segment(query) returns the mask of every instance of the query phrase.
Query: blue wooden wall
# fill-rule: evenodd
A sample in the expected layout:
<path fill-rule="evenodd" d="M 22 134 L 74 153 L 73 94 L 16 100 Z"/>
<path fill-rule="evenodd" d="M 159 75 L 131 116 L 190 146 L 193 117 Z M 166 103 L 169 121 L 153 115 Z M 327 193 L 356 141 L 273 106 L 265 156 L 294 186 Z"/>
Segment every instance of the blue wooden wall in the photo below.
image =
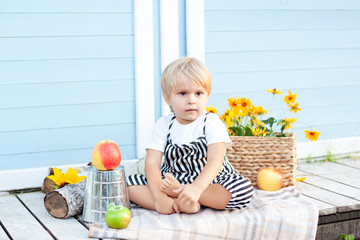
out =
<path fill-rule="evenodd" d="M 133 4 L 131 0 L 121 1 L 114 0 L 96 1 L 52 1 L 44 0 L 36 1 L 17 0 L 2 2 L 0 10 L 0 170 L 91 162 L 91 152 L 96 143 L 102 140 L 111 139 L 118 143 L 124 159 L 132 159 L 136 157 L 134 66 L 133 35 Z"/>
<path fill-rule="evenodd" d="M 230 95 L 250 98 L 255 105 L 262 105 L 271 112 L 272 108 L 272 96 L 267 92 L 267 88 L 275 88 L 282 89 L 285 94 L 289 90 L 299 94 L 298 100 L 302 111 L 295 115 L 298 121 L 293 130 L 298 136 L 298 141 L 306 141 L 304 137 L 304 130 L 310 128 L 305 124 L 310 124 L 313 128 L 321 132 L 320 139 L 330 139 L 356 136 L 360 136 L 360 114 L 358 110 L 360 106 L 360 2 L 335 0 L 331 1 L 285 1 L 281 0 L 273 1 L 261 1 L 229 0 L 223 1 L 205 0 L 205 37 L 206 63 L 213 74 L 213 92 L 208 104 L 216 106 L 221 113 L 227 108 L 227 99 Z M 275 116 L 293 117 L 287 111 L 283 102 L 284 95 L 281 95 L 276 103 L 277 109 Z"/>

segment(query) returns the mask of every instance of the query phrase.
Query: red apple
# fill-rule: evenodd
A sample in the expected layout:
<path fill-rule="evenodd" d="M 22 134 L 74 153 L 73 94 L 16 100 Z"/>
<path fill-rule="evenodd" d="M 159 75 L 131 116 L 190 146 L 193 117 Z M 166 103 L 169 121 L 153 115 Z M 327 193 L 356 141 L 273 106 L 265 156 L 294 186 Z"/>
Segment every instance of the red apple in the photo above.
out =
<path fill-rule="evenodd" d="M 283 175 L 281 171 L 277 169 L 271 168 L 263 168 L 258 172 L 257 179 L 257 184 L 259 188 L 259 189 L 267 191 L 276 191 L 282 188 L 283 184 Z"/>
<path fill-rule="evenodd" d="M 120 229 L 126 228 L 129 224 L 131 220 L 132 215 L 129 209 L 123 206 L 114 206 L 116 205 L 112 203 L 107 207 L 107 211 L 105 215 L 105 221 L 107 225 L 111 228 Z"/>
<path fill-rule="evenodd" d="M 99 170 L 110 170 L 114 169 L 120 165 L 121 159 L 121 154 L 119 148 L 115 142 L 111 140 L 106 140 L 99 142 L 94 148 L 92 154 L 92 162 L 93 166 Z"/>

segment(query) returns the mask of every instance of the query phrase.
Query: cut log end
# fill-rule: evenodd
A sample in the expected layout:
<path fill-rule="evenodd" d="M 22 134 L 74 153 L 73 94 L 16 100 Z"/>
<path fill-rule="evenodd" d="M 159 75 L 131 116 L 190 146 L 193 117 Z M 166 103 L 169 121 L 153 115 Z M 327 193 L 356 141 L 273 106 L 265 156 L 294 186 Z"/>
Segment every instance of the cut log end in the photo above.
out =
<path fill-rule="evenodd" d="M 58 218 L 63 219 L 67 217 L 69 210 L 69 208 L 66 200 L 60 193 L 56 191 L 53 191 L 45 195 L 44 202 L 44 204 L 49 214 L 56 218 Z"/>

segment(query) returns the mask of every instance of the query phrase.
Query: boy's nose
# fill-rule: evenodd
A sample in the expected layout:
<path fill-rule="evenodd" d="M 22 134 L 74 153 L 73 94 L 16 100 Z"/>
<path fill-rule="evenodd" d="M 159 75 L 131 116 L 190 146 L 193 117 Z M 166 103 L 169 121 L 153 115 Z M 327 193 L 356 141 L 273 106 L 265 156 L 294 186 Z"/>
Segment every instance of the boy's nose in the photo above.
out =
<path fill-rule="evenodd" d="M 195 102 L 195 98 L 196 100 L 195 96 L 191 95 L 189 95 L 188 102 L 190 104 L 194 104 Z"/>

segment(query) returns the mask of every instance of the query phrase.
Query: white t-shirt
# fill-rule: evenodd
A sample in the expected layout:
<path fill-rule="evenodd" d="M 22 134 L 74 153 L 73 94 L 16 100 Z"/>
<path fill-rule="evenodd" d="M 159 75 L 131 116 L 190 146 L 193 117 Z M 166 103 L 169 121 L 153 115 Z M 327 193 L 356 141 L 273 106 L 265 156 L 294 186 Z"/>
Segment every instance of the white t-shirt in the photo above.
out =
<path fill-rule="evenodd" d="M 206 112 L 190 124 L 184 125 L 181 124 L 175 119 L 173 124 L 170 130 L 170 135 L 173 143 L 178 144 L 187 144 L 195 140 L 202 135 L 203 131 L 204 124 L 204 120 Z M 224 142 L 226 147 L 231 146 L 231 141 L 227 132 L 226 128 L 224 124 L 220 119 L 218 115 L 211 113 L 207 114 L 207 119 L 205 123 L 205 135 L 208 145 L 219 142 Z M 164 152 L 166 145 L 169 126 L 171 120 L 175 113 L 172 113 L 162 117 L 157 121 L 155 125 L 148 143 L 146 149 L 152 149 Z"/>

